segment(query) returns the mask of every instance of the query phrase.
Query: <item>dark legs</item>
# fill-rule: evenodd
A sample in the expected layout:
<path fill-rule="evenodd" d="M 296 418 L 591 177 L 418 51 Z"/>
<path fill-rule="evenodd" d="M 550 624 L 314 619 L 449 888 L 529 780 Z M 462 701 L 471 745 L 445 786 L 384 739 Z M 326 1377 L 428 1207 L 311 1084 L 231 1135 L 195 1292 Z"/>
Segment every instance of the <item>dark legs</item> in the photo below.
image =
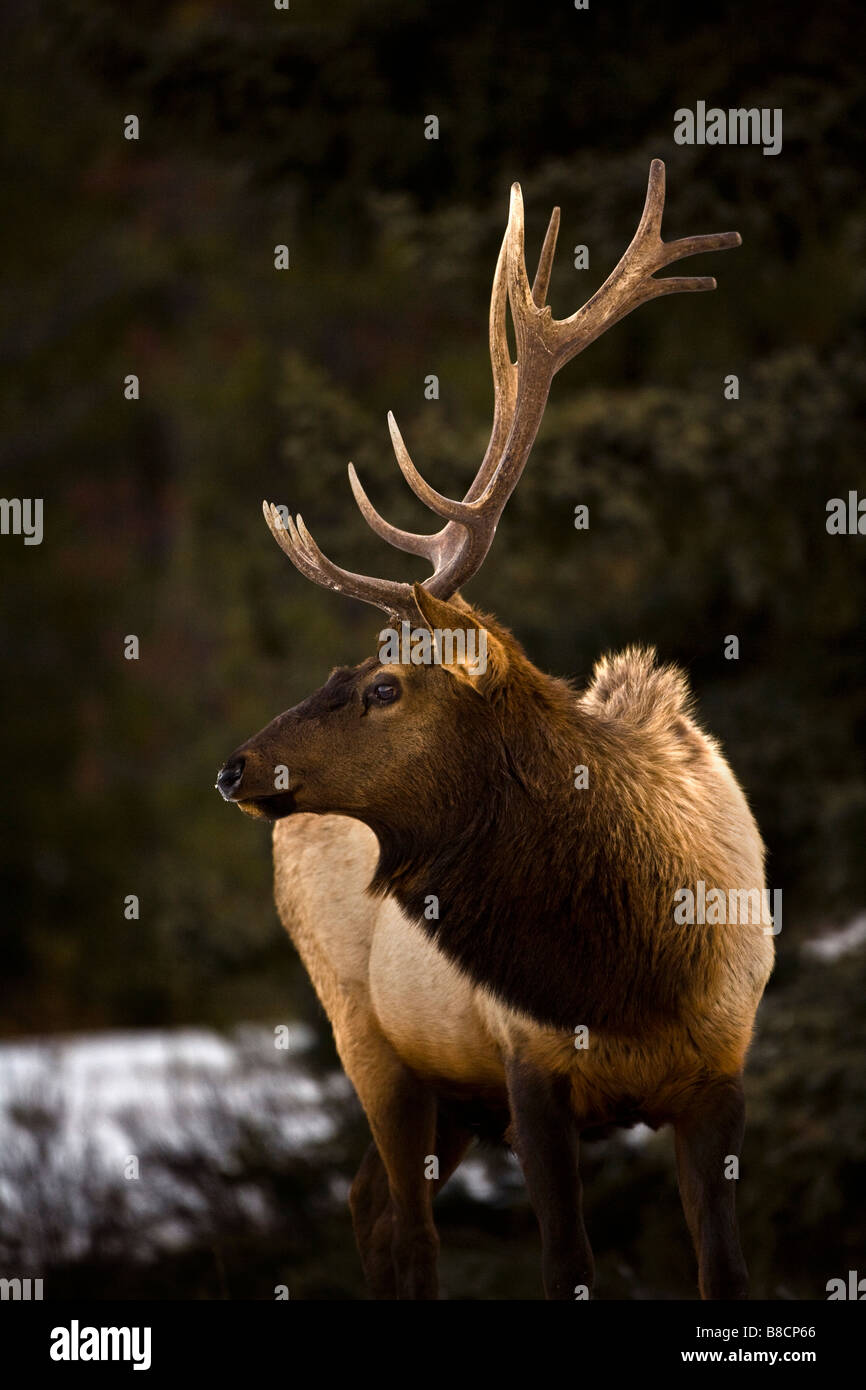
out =
<path fill-rule="evenodd" d="M 700 1293 L 703 1299 L 743 1299 L 748 1297 L 748 1275 L 740 1248 L 735 1209 L 736 1179 L 725 1174 L 734 1166 L 730 1160 L 739 1158 L 744 1128 L 744 1104 L 741 1079 L 737 1076 L 708 1085 L 675 1123 L 676 1152 L 681 1199 L 698 1260 Z"/>
<path fill-rule="evenodd" d="M 387 1174 L 375 1143 L 370 1143 L 350 1190 L 349 1200 L 356 1240 L 367 1284 L 371 1297 L 378 1300 L 392 1300 L 397 1298 L 394 1266 L 391 1253 L 393 1225 Z"/>
<path fill-rule="evenodd" d="M 507 1080 L 515 1148 L 521 1163 L 530 1199 L 539 1223 L 542 1241 L 544 1289 L 547 1299 L 575 1299 L 583 1289 L 591 1293 L 594 1269 L 592 1253 L 583 1223 L 577 1122 L 570 1101 L 570 1086 L 567 1078 L 550 1076 L 513 1060 L 507 1065 Z"/>
<path fill-rule="evenodd" d="M 470 1142 L 470 1133 L 437 1112 L 435 1096 L 400 1064 L 390 1070 L 389 1085 L 379 1092 L 377 1107 L 366 1106 L 374 1137 L 353 1184 L 350 1201 L 359 1250 L 371 1295 L 378 1299 L 436 1299 L 438 1240 L 432 1218 L 431 1199 L 459 1164 Z M 507 1082 L 514 1144 L 541 1232 L 545 1294 L 548 1299 L 571 1299 L 592 1291 L 593 1259 L 583 1222 L 579 1158 L 579 1134 L 568 1078 L 548 1075 L 514 1059 L 507 1064 Z M 709 1082 L 674 1120 L 678 1178 L 683 1207 L 698 1260 L 700 1293 L 703 1299 L 745 1299 L 748 1295 L 748 1276 L 740 1248 L 735 1210 L 736 1170 L 744 1130 L 744 1103 L 740 1077 Z M 425 1160 L 434 1153 L 439 1161 L 439 1180 L 425 1178 Z"/>
<path fill-rule="evenodd" d="M 362 1095 L 375 1139 L 366 1153 L 350 1191 L 350 1205 L 361 1261 L 373 1299 L 435 1299 L 438 1295 L 437 1257 L 439 1243 L 432 1216 L 432 1198 L 462 1159 L 472 1137 L 469 1132 L 438 1116 L 435 1095 L 399 1064 L 390 1070 L 389 1084 L 380 1090 L 375 1107 Z M 425 1177 L 426 1159 L 433 1154 L 439 1159 L 439 1180 Z"/>

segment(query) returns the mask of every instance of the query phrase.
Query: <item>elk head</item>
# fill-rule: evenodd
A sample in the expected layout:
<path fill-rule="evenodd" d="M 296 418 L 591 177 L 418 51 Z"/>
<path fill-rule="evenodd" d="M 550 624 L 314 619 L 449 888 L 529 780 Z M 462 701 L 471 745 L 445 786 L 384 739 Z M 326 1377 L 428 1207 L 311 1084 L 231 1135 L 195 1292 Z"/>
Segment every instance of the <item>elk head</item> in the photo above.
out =
<path fill-rule="evenodd" d="M 463 501 L 452 500 L 432 488 L 417 472 L 391 414 L 388 423 L 398 465 L 413 491 L 445 524 L 433 535 L 409 533 L 390 524 L 374 509 L 350 463 L 349 479 L 356 502 L 369 526 L 389 544 L 429 561 L 434 573 L 416 585 L 362 576 L 339 568 L 322 553 L 300 516 L 284 525 L 277 508 L 264 502 L 264 516 L 275 539 L 301 574 L 318 584 L 375 605 L 388 614 L 390 629 L 413 635 L 394 652 L 382 650 L 355 668 L 337 668 L 321 689 L 234 750 L 215 783 L 223 797 L 252 815 L 275 820 L 296 811 L 345 814 L 367 821 L 375 831 L 422 835 L 432 813 L 459 807 L 471 754 L 472 797 L 483 799 L 487 790 L 532 779 L 513 755 L 533 734 L 526 726 L 526 699 L 542 718 L 531 721 L 538 737 L 555 724 L 555 712 L 574 702 L 567 687 L 536 670 L 507 631 L 463 602 L 457 591 L 477 573 L 489 549 L 500 516 L 523 471 L 542 417 L 553 376 L 563 365 L 640 304 L 671 293 L 715 289 L 713 277 L 654 278 L 654 272 L 685 257 L 740 245 L 737 232 L 688 237 L 667 244 L 660 239 L 665 187 L 663 162 L 652 161 L 643 215 L 629 247 L 602 287 L 571 317 L 556 321 L 545 304 L 559 223 L 559 209 L 552 214 L 531 289 L 524 260 L 524 214 L 520 185 L 513 184 L 508 222 L 493 281 L 488 334 L 494 386 L 493 426 L 484 459 Z M 511 362 L 506 333 L 506 302 L 513 320 L 518 360 Z M 410 653 L 427 647 L 434 659 L 418 661 Z M 434 641 L 435 633 L 454 633 L 450 652 L 446 640 Z"/>

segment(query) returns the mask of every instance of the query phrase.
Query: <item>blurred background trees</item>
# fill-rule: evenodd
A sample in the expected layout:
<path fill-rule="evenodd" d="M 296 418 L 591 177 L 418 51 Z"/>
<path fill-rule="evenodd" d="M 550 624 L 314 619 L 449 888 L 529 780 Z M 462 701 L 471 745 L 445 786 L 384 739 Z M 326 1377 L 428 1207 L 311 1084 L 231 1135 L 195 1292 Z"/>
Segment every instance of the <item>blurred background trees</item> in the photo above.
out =
<path fill-rule="evenodd" d="M 461 496 L 486 443 L 492 400 L 486 348 L 487 300 L 512 179 L 524 184 L 531 257 L 555 202 L 564 219 L 550 302 L 561 317 L 589 298 L 627 245 L 639 215 L 651 156 L 668 163 L 667 236 L 739 228 L 744 248 L 695 267 L 720 279 L 717 292 L 643 307 L 558 377 L 530 465 L 470 596 L 511 624 L 539 665 L 584 681 L 602 650 L 640 640 L 688 668 L 704 722 L 721 740 L 752 801 L 769 848 L 769 884 L 784 891 L 784 928 L 769 1003 L 818 1011 L 805 1038 L 793 1021 L 766 1098 L 767 1135 L 776 1109 L 863 1020 L 840 1016 L 837 984 L 815 997 L 798 949 L 803 938 L 850 920 L 866 901 L 864 741 L 864 538 L 827 536 L 826 500 L 866 486 L 863 464 L 864 82 L 851 42 L 860 18 L 854 4 L 714 7 L 630 3 L 467 6 L 454 0 L 296 0 L 288 13 L 240 0 L 166 0 L 130 6 L 98 0 L 10 0 L 4 10 L 5 214 L 2 221 L 3 495 L 45 497 L 45 541 L 37 548 L 2 538 L 5 762 L 1 1029 L 5 1034 L 297 1017 L 327 1033 L 310 987 L 278 927 L 270 895 L 269 833 L 222 804 L 211 786 L 222 759 L 240 741 L 320 683 L 332 665 L 368 655 L 378 626 L 374 611 L 316 590 L 293 571 L 268 536 L 259 509 L 263 496 L 301 510 L 325 551 L 350 568 L 411 579 L 414 563 L 379 544 L 357 515 L 344 470 L 352 458 L 377 506 L 399 525 L 429 524 L 391 459 L 384 414 L 393 407 L 417 463 L 439 489 Z M 697 102 L 783 108 L 784 151 L 673 145 L 673 111 Z M 832 1095 L 849 1163 L 863 1160 L 850 1051 Z M 291 270 L 274 271 L 275 244 L 290 246 Z M 123 638 L 139 635 L 141 659 L 123 660 Z M 140 140 L 122 138 L 126 114 L 140 116 Z M 140 376 L 141 400 L 124 400 L 126 374 Z M 124 920 L 125 895 L 140 896 L 140 920 Z M 590 269 L 574 269 L 572 246 L 589 246 Z M 740 637 L 740 660 L 723 659 L 726 635 Z M 723 399 L 727 374 L 739 376 L 740 400 Z M 578 503 L 590 507 L 589 531 L 573 528 Z M 439 116 L 439 140 L 423 138 L 427 114 Z M 424 399 L 427 375 L 439 376 L 439 399 Z M 808 1163 L 834 1163 L 816 1142 Z"/>

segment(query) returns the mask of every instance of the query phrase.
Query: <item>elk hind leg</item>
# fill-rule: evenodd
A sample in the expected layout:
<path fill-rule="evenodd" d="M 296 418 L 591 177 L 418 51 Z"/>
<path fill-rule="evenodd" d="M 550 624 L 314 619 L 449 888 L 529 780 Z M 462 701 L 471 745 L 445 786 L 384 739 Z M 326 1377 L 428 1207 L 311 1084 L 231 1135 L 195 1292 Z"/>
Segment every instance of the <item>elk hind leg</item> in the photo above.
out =
<path fill-rule="evenodd" d="M 544 1287 L 547 1299 L 574 1299 L 581 1292 L 591 1293 L 594 1271 L 593 1257 L 583 1222 L 581 1182 L 579 1172 L 579 1133 L 571 1102 L 571 1089 L 567 1078 L 551 1076 L 515 1059 L 507 1064 L 507 1080 L 515 1148 L 523 1170 L 529 1196 L 539 1224 L 542 1241 Z"/>
<path fill-rule="evenodd" d="M 744 1130 L 744 1102 L 741 1077 L 719 1079 L 704 1088 L 674 1123 L 679 1184 L 682 1202 L 698 1261 L 700 1294 L 703 1299 L 744 1299 L 748 1297 L 748 1275 L 741 1251 L 735 1209 L 736 1171 Z"/>

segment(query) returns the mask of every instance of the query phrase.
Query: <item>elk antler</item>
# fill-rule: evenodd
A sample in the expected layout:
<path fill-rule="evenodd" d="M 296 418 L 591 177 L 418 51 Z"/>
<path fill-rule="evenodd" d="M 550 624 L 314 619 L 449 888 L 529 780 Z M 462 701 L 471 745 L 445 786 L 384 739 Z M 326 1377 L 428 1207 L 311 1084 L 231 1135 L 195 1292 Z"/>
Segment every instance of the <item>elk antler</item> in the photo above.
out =
<path fill-rule="evenodd" d="M 414 493 L 446 523 L 435 535 L 411 533 L 393 526 L 377 513 L 349 463 L 349 483 L 362 515 L 377 535 L 398 549 L 427 558 L 434 570 L 423 586 L 436 597 L 448 599 L 477 573 L 490 547 L 499 518 L 524 469 L 544 411 L 553 376 L 569 360 L 642 303 L 667 294 L 716 289 L 713 277 L 674 277 L 654 279 L 655 272 L 690 255 L 740 246 L 739 232 L 686 237 L 666 244 L 660 237 L 665 195 L 665 164 L 657 158 L 651 162 L 646 199 L 640 223 L 627 250 L 596 294 L 569 318 L 556 321 L 545 304 L 559 225 L 559 208 L 553 210 L 531 290 L 524 259 L 524 211 L 520 185 L 513 183 L 508 222 L 494 275 L 489 318 L 489 339 L 494 388 L 494 414 L 490 439 L 478 473 L 462 501 L 447 498 L 428 485 L 414 467 L 392 414 L 387 417 L 397 463 Z M 299 571 L 319 585 L 338 590 L 379 607 L 396 616 L 418 617 L 410 584 L 361 576 L 341 569 L 324 556 L 299 516 L 285 527 L 275 506 L 264 502 L 264 516 L 276 540 Z M 506 333 L 506 298 L 510 306 L 517 346 L 517 363 L 511 362 Z"/>

